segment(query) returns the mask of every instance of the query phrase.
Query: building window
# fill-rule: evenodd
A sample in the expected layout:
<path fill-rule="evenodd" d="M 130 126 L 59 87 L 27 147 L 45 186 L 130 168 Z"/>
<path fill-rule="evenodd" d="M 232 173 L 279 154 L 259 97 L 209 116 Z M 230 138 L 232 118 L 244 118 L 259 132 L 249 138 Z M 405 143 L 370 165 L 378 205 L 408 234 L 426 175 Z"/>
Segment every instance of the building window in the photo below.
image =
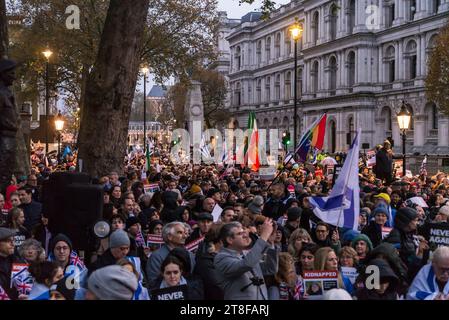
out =
<path fill-rule="evenodd" d="M 315 61 L 312 67 L 311 73 L 312 83 L 312 93 L 317 93 L 318 89 L 318 83 L 319 69 L 319 65 L 318 61 Z"/>
<path fill-rule="evenodd" d="M 281 49 L 280 50 L 281 44 L 281 34 L 279 33 L 276 34 L 275 43 L 275 58 L 279 58 L 280 57 L 280 53 Z"/>
<path fill-rule="evenodd" d="M 351 115 L 348 120 L 348 136 L 349 136 L 347 140 L 348 144 L 351 144 L 353 139 L 354 127 L 354 119 Z"/>
<path fill-rule="evenodd" d="M 396 80 L 395 67 L 395 49 L 393 46 L 389 46 L 386 51 L 384 59 L 384 61 L 386 68 L 386 80 L 388 83 L 392 83 Z"/>
<path fill-rule="evenodd" d="M 250 83 L 248 86 L 248 104 L 251 104 L 253 99 L 252 98 L 252 87 Z"/>
<path fill-rule="evenodd" d="M 235 58 L 235 63 L 234 63 L 236 70 L 237 71 L 241 70 L 241 50 L 240 46 L 238 46 L 236 47 Z"/>
<path fill-rule="evenodd" d="M 353 31 L 355 27 L 355 17 L 356 11 L 355 0 L 350 0 L 349 3 L 348 22 L 348 28 L 349 34 L 353 34 Z"/>
<path fill-rule="evenodd" d="M 336 39 L 337 31 L 338 10 L 337 6 L 334 3 L 330 8 L 329 25 L 330 39 L 331 41 Z"/>
<path fill-rule="evenodd" d="M 441 0 L 431 0 L 431 13 L 433 14 L 437 14 L 438 12 L 439 7 L 441 4 Z"/>
<path fill-rule="evenodd" d="M 256 45 L 256 58 L 257 64 L 260 64 L 262 61 L 261 56 L 262 48 L 262 44 L 261 40 L 259 40 Z"/>
<path fill-rule="evenodd" d="M 417 11 L 416 4 L 416 0 L 409 0 L 408 8 L 409 10 L 409 21 L 414 21 L 416 12 Z"/>
<path fill-rule="evenodd" d="M 266 57 L 266 61 L 268 64 L 271 58 L 271 37 L 268 37 L 266 40 L 265 47 Z"/>
<path fill-rule="evenodd" d="M 407 79 L 412 80 L 416 78 L 417 74 L 417 46 L 415 41 L 412 40 L 407 43 L 406 50 L 404 55 L 405 59 L 407 62 L 406 69 L 407 67 Z"/>
<path fill-rule="evenodd" d="M 291 98 L 292 87 L 291 84 L 291 73 L 292 72 L 288 71 L 285 76 L 285 100 L 290 100 Z"/>
<path fill-rule="evenodd" d="M 280 100 L 280 76 L 279 73 L 276 77 L 275 86 L 275 100 L 278 101 Z"/>
<path fill-rule="evenodd" d="M 266 102 L 270 102 L 271 100 L 271 79 L 270 77 L 266 77 L 265 84 L 265 88 Z"/>
<path fill-rule="evenodd" d="M 291 55 L 292 51 L 292 42 L 290 34 L 288 29 L 287 29 L 284 34 L 285 44 L 287 58 L 288 57 Z"/>
<path fill-rule="evenodd" d="M 257 102 L 260 103 L 262 102 L 262 96 L 261 91 L 262 93 L 262 88 L 261 84 L 262 80 L 260 79 L 257 80 L 256 90 L 257 98 Z"/>
<path fill-rule="evenodd" d="M 348 70 L 348 85 L 349 87 L 353 87 L 355 83 L 355 53 L 352 51 L 351 51 L 348 56 L 347 66 Z"/>
<path fill-rule="evenodd" d="M 336 90 L 337 70 L 337 62 L 335 57 L 331 57 L 329 60 L 329 70 L 328 68 L 329 74 L 329 85 L 330 95 L 333 96 L 336 94 Z"/>
<path fill-rule="evenodd" d="M 241 106 L 241 86 L 240 82 L 237 82 L 236 85 L 234 94 L 235 104 L 237 106 Z"/>
<path fill-rule="evenodd" d="M 315 12 L 313 16 L 312 27 L 312 42 L 315 46 L 316 45 L 319 37 L 319 13 L 317 12 Z"/>
<path fill-rule="evenodd" d="M 393 23 L 395 19 L 395 4 L 393 3 L 390 5 L 385 7 L 386 13 L 386 26 L 387 28 L 392 27 Z"/>
<path fill-rule="evenodd" d="M 298 97 L 300 97 L 302 96 L 302 92 L 303 74 L 303 70 L 300 68 L 298 68 L 297 73 L 297 81 L 296 85 L 297 87 L 297 91 Z"/>

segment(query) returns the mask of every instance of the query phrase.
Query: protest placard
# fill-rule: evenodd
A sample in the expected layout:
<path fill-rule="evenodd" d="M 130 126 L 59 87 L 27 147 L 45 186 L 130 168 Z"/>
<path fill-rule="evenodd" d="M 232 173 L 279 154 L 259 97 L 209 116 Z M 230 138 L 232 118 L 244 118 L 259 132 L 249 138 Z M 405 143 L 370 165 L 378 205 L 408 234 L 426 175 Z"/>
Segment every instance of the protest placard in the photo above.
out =
<path fill-rule="evenodd" d="M 146 184 L 144 185 L 144 189 L 145 193 L 153 193 L 160 190 L 159 184 L 158 183 L 154 183 L 152 184 Z"/>
<path fill-rule="evenodd" d="M 304 279 L 304 285 L 305 291 L 307 295 L 307 299 L 312 300 L 320 300 L 323 298 L 323 294 L 327 291 L 338 287 L 338 271 L 305 271 L 303 279 Z"/>
<path fill-rule="evenodd" d="M 167 287 L 169 288 L 157 289 L 151 290 L 151 300 L 157 300 L 161 301 L 166 300 L 186 300 L 187 296 L 187 285 L 179 285 L 181 286 Z"/>
<path fill-rule="evenodd" d="M 149 234 L 147 238 L 147 245 L 153 249 L 156 249 L 161 247 L 164 242 L 162 236 L 162 235 L 153 234 Z"/>
<path fill-rule="evenodd" d="M 423 208 L 428 208 L 428 206 L 427 204 L 422 197 L 416 196 L 418 197 L 413 197 L 408 199 L 407 201 L 409 201 L 417 205 L 418 205 Z"/>
<path fill-rule="evenodd" d="M 382 227 L 382 240 L 386 238 L 390 233 L 392 229 L 391 227 L 384 227 L 386 226 Z"/>
<path fill-rule="evenodd" d="M 212 210 L 212 215 L 214 219 L 214 223 L 215 222 L 219 221 L 221 214 L 223 210 L 217 203 L 214 207 L 213 212 Z"/>
<path fill-rule="evenodd" d="M 357 269 L 353 267 L 341 267 L 341 271 L 342 275 L 348 278 L 352 284 L 354 284 L 359 274 L 357 271 Z"/>
<path fill-rule="evenodd" d="M 268 181 L 273 180 L 276 174 L 276 168 L 275 166 L 272 166 L 268 167 L 263 167 L 259 168 L 259 174 L 260 180 Z"/>
<path fill-rule="evenodd" d="M 10 286 L 12 289 L 14 279 L 21 276 L 25 273 L 28 274 L 28 264 L 24 263 L 15 263 L 12 265 L 11 274 L 11 281 Z"/>
<path fill-rule="evenodd" d="M 199 238 L 198 239 L 191 242 L 185 245 L 185 249 L 193 253 L 198 249 L 200 243 L 204 240 L 204 236 Z"/>
<path fill-rule="evenodd" d="M 433 223 L 429 225 L 429 233 L 428 240 L 431 251 L 435 251 L 437 247 L 442 246 L 449 246 L 449 226 L 445 223 Z"/>

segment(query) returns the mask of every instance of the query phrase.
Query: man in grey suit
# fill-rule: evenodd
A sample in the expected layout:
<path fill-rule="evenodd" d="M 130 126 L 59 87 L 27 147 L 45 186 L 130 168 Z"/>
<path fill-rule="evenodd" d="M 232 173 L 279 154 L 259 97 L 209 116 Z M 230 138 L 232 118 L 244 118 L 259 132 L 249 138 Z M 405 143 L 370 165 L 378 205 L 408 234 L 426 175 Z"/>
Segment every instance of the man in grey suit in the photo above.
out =
<path fill-rule="evenodd" d="M 152 289 L 157 282 L 158 278 L 161 274 L 160 268 L 162 264 L 165 259 L 174 248 L 179 247 L 183 248 L 185 244 L 186 238 L 185 228 L 183 223 L 179 222 L 171 222 L 164 226 L 162 232 L 162 236 L 165 243 L 161 248 L 152 253 L 147 263 L 146 269 L 146 273 L 148 281 L 148 288 Z M 191 270 L 193 270 L 195 262 L 195 259 L 192 253 L 189 253 L 191 262 Z"/>
<path fill-rule="evenodd" d="M 224 300 L 264 300 L 268 299 L 267 289 L 263 279 L 263 274 L 274 274 L 277 272 L 278 260 L 278 253 L 274 247 L 267 242 L 274 231 L 272 219 L 266 219 L 260 229 L 260 236 L 247 254 L 243 256 L 243 251 L 248 248 L 251 241 L 248 234 L 239 222 L 233 222 L 223 225 L 220 231 L 220 237 L 224 246 L 219 252 L 214 259 L 214 264 L 218 274 L 218 280 L 224 292 Z"/>

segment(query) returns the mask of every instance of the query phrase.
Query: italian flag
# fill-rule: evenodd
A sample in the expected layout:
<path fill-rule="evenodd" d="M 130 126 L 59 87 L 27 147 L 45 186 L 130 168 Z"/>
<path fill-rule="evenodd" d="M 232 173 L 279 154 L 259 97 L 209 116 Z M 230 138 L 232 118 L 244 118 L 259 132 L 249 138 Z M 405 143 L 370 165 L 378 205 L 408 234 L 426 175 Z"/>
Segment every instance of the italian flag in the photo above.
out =
<path fill-rule="evenodd" d="M 258 145 L 259 143 L 259 139 L 256 116 L 254 112 L 250 112 L 248 122 L 248 135 L 247 138 L 249 139 L 244 142 L 249 141 L 249 143 L 245 143 L 246 150 L 245 151 L 245 162 L 252 171 L 258 171 L 260 166 L 259 155 L 259 149 Z"/>

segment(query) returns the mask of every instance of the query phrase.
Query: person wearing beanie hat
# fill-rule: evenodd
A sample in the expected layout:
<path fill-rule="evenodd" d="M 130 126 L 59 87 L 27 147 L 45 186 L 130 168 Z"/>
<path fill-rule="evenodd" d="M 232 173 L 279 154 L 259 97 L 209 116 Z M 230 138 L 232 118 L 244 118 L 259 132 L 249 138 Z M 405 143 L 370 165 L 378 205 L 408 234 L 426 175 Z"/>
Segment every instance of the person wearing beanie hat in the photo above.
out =
<path fill-rule="evenodd" d="M 420 236 L 416 238 L 415 234 L 416 234 L 418 223 L 418 212 L 414 209 L 409 207 L 405 207 L 398 210 L 395 219 L 395 227 L 385 239 L 384 241 L 392 244 L 399 249 L 399 253 L 402 260 L 408 268 L 408 278 L 412 280 L 421 267 L 423 263 L 424 251 L 429 249 L 427 242 L 424 238 Z M 414 240 L 419 239 L 419 243 Z"/>
<path fill-rule="evenodd" d="M 99 256 L 97 260 L 93 263 L 89 269 L 89 275 L 96 270 L 104 267 L 116 264 L 119 260 L 128 256 L 130 249 L 131 242 L 129 237 L 127 233 L 121 229 L 117 229 L 110 235 L 109 240 L 109 249 L 106 250 L 103 255 Z"/>
<path fill-rule="evenodd" d="M 388 220 L 388 208 L 383 205 L 378 205 L 373 211 L 374 220 L 369 223 L 366 227 L 362 229 L 362 233 L 366 235 L 371 241 L 374 248 L 379 245 L 384 237 L 384 233 L 388 233 L 387 232 L 392 229 L 385 226 Z"/>
<path fill-rule="evenodd" d="M 263 209 L 264 204 L 264 200 L 262 196 L 255 196 L 253 200 L 249 203 L 248 208 L 249 212 L 253 214 L 261 214 Z"/>
<path fill-rule="evenodd" d="M 50 300 L 75 300 L 76 289 L 74 288 L 69 289 L 67 286 L 68 281 L 71 281 L 66 277 L 65 277 L 60 280 L 51 286 L 50 291 Z"/>
<path fill-rule="evenodd" d="M 399 278 L 390 266 L 388 262 L 384 259 L 375 258 L 369 262 L 369 266 L 374 266 L 379 270 L 380 286 L 377 288 L 369 289 L 364 285 L 359 286 L 356 295 L 358 300 L 398 300 L 398 290 Z M 366 281 L 365 276 L 362 279 Z"/>
<path fill-rule="evenodd" d="M 297 229 L 299 228 L 300 224 L 300 220 L 302 212 L 302 209 L 298 207 L 292 207 L 287 210 L 287 221 L 284 227 L 284 232 L 286 233 L 286 237 L 289 238 L 292 233 Z"/>
<path fill-rule="evenodd" d="M 49 249 L 50 249 L 49 259 L 56 261 L 61 268 L 65 271 L 70 264 L 70 259 L 73 248 L 72 242 L 66 235 L 62 234 L 57 234 L 51 241 Z"/>
<path fill-rule="evenodd" d="M 86 300 L 130 300 L 133 298 L 134 294 L 138 287 L 138 282 L 136 276 L 125 268 L 118 265 L 111 265 L 99 269 L 91 274 L 88 280 L 88 291 L 86 294 Z"/>
<path fill-rule="evenodd" d="M 356 251 L 358 255 L 359 259 L 359 261 L 363 261 L 366 257 L 369 252 L 373 249 L 373 246 L 371 240 L 364 234 L 359 234 L 352 240 L 351 245 Z"/>

